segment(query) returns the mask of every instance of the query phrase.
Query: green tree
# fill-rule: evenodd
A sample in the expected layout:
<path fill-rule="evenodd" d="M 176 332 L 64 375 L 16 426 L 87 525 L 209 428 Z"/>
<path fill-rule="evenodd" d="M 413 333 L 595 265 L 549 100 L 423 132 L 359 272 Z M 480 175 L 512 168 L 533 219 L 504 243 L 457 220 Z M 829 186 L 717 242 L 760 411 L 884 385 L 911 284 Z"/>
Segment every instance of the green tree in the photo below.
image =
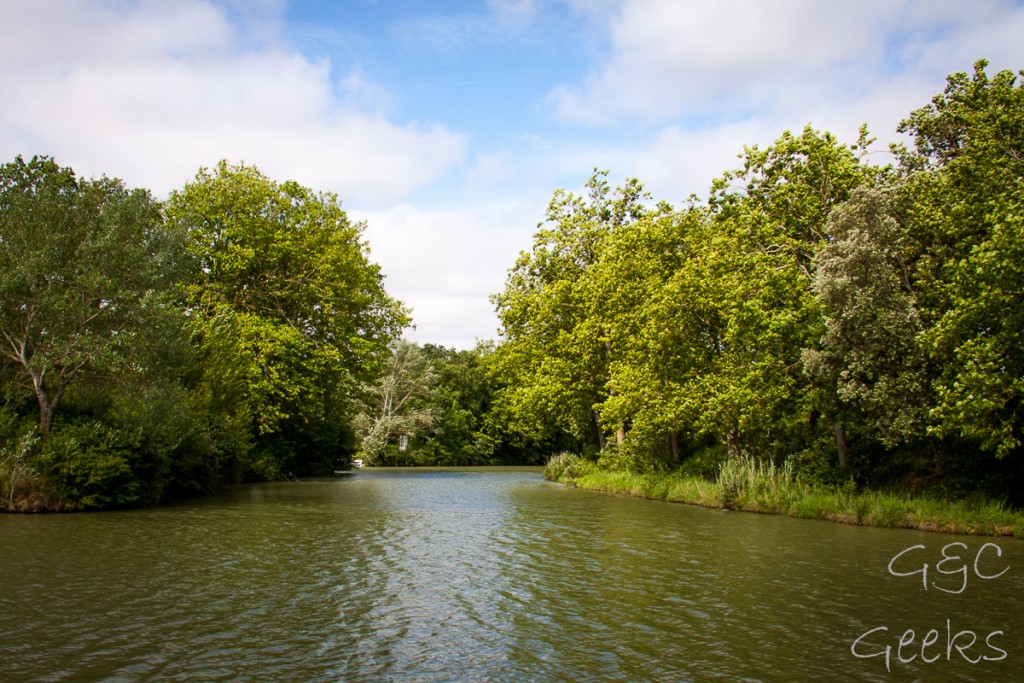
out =
<path fill-rule="evenodd" d="M 919 312 L 918 296 L 906 258 L 908 235 L 896 217 L 892 191 L 861 187 L 843 204 L 833 209 L 826 227 L 833 240 L 817 255 L 814 290 L 821 309 L 825 328 L 818 347 L 804 350 L 804 364 L 810 375 L 834 387 L 840 403 L 832 408 L 837 417 L 844 412 L 850 420 L 866 421 L 884 444 L 891 447 L 924 437 L 932 393 L 927 360 L 919 347 L 919 338 L 925 327 Z"/>
<path fill-rule="evenodd" d="M 690 395 L 685 386 L 707 368 L 707 359 L 712 349 L 715 321 L 713 283 L 699 276 L 695 282 L 699 246 L 707 228 L 706 212 L 694 205 L 679 213 L 664 204 L 659 210 L 608 237 L 592 279 L 592 308 L 606 330 L 610 346 L 615 352 L 609 366 L 608 393 L 599 410 L 604 420 L 630 427 L 618 457 L 623 466 L 642 469 L 680 462 L 679 435 L 692 436 L 694 410 L 686 410 Z M 670 462 L 659 462 L 658 453 L 668 448 Z"/>
<path fill-rule="evenodd" d="M 431 401 L 436 375 L 430 359 L 421 347 L 406 340 L 399 340 L 393 345 L 391 357 L 381 377 L 368 390 L 363 409 L 356 421 L 361 438 L 362 454 L 369 464 L 386 465 L 389 445 L 404 436 L 406 440 L 424 435 L 434 427 L 438 414 Z M 409 447 L 406 443 L 401 446 L 402 451 Z"/>
<path fill-rule="evenodd" d="M 914 136 L 914 151 L 903 150 L 903 166 L 908 176 L 904 186 L 909 208 L 906 220 L 914 248 L 909 257 L 925 326 L 921 341 L 938 376 L 934 378 L 935 400 L 930 415 L 934 435 L 970 439 L 987 451 L 1003 456 L 1020 449 L 1024 435 L 1024 345 L 1020 336 L 1024 325 L 1024 271 L 1022 267 L 1022 210 L 1024 191 L 1024 85 L 1012 71 L 1002 71 L 990 78 L 986 72 L 986 61 L 976 62 L 973 75 L 961 72 L 948 77 L 946 90 L 902 123 L 900 130 Z"/>
<path fill-rule="evenodd" d="M 812 413 L 830 404 L 815 396 L 802 369 L 802 350 L 815 345 L 820 314 L 812 289 L 814 255 L 827 243 L 826 221 L 831 209 L 845 201 L 856 186 L 878 182 L 888 171 L 859 163 L 870 142 L 865 128 L 854 146 L 841 143 L 830 133 L 821 133 L 807 126 L 798 137 L 786 131 L 769 149 L 747 148 L 742 168 L 713 182 L 710 204 L 714 236 L 704 258 L 716 260 L 705 268 L 721 277 L 719 302 L 723 322 L 714 370 L 703 376 L 695 390 L 705 404 L 701 421 L 729 446 L 735 456 L 744 441 L 768 448 L 790 449 L 788 434 L 802 429 Z M 843 433 L 837 422 L 836 441 L 842 459 Z"/>
<path fill-rule="evenodd" d="M 425 437 L 421 451 L 425 462 L 438 465 L 476 465 L 499 464 L 503 454 L 499 451 L 503 445 L 501 435 L 491 432 L 488 418 L 493 401 L 495 385 L 487 371 L 486 364 L 490 348 L 484 344 L 470 350 L 458 350 L 426 343 L 423 349 L 433 365 L 436 378 L 431 395 L 430 402 L 436 412 L 436 421 L 431 431 Z"/>
<path fill-rule="evenodd" d="M 0 168 L 0 349 L 4 357 L 16 366 L 38 403 L 39 431 L 45 440 L 51 433 L 55 413 L 72 384 L 97 373 L 112 373 L 125 367 L 139 328 L 166 303 L 175 274 L 171 235 L 162 225 L 158 206 L 145 190 L 129 190 L 116 179 L 83 180 L 48 157 L 34 157 L 26 163 L 20 156 Z"/>
<path fill-rule="evenodd" d="M 346 448 L 357 386 L 373 378 L 387 357 L 389 345 L 409 319 L 403 307 L 385 293 L 379 268 L 369 261 L 362 225 L 350 222 L 335 195 L 314 192 L 292 181 L 280 183 L 270 180 L 254 168 L 221 163 L 212 171 L 200 170 L 194 181 L 172 194 L 167 205 L 168 220 L 187 230 L 190 251 L 200 263 L 195 279 L 183 289 L 195 337 L 210 355 L 226 359 L 220 365 L 236 376 L 255 436 L 251 469 L 260 477 L 331 469 Z"/>
<path fill-rule="evenodd" d="M 596 172 L 587 183 L 589 193 L 586 197 L 558 190 L 554 195 L 547 210 L 547 222 L 553 227 L 542 227 L 535 235 L 532 252 L 522 253 L 509 273 L 504 291 L 493 298 L 502 326 L 503 344 L 495 359 L 496 376 L 503 387 L 497 396 L 498 409 L 520 432 L 538 440 L 550 433 L 552 427 L 570 434 L 581 443 L 595 443 L 602 449 L 609 430 L 596 408 L 607 396 L 608 368 L 613 352 L 605 328 L 593 313 L 592 278 L 587 276 L 597 261 L 608 236 L 631 225 L 647 213 L 642 186 L 633 179 L 613 192 L 605 178 L 608 173 Z M 613 425 L 621 437 L 624 425 Z"/>

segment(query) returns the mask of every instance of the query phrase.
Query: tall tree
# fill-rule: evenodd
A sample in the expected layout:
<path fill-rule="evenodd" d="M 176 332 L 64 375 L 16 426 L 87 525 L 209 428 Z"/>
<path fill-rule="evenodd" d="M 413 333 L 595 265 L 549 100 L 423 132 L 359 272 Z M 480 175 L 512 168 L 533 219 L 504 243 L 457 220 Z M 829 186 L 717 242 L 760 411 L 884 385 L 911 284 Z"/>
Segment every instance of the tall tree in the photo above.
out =
<path fill-rule="evenodd" d="M 368 389 L 363 411 L 357 418 L 357 424 L 362 437 L 362 454 L 372 464 L 387 464 L 386 457 L 389 444 L 396 439 L 420 436 L 429 431 L 437 421 L 438 412 L 432 404 L 432 392 L 436 379 L 436 373 L 430 359 L 421 347 L 406 340 L 399 340 L 393 345 L 391 356 L 381 377 Z"/>
<path fill-rule="evenodd" d="M 244 386 L 244 398 L 258 435 L 253 466 L 265 476 L 290 471 L 298 473 L 329 469 L 342 451 L 357 386 L 373 378 L 387 357 L 389 345 L 409 319 L 404 308 L 385 293 L 379 268 L 369 261 L 362 225 L 350 222 L 335 195 L 315 192 L 294 182 L 274 182 L 254 168 L 220 163 L 212 172 L 204 169 L 183 190 L 173 193 L 166 208 L 169 220 L 186 228 L 190 249 L 200 263 L 198 276 L 185 290 L 185 300 L 198 336 L 207 347 L 228 355 Z"/>
<path fill-rule="evenodd" d="M 723 329 L 714 371 L 705 376 L 698 390 L 706 403 L 703 420 L 736 453 L 744 439 L 762 440 L 763 445 L 804 421 L 817 409 L 801 365 L 802 349 L 813 346 L 819 313 L 811 288 L 814 256 L 827 243 L 826 220 L 832 208 L 846 200 L 853 189 L 887 172 L 859 163 L 870 141 L 864 128 L 856 145 L 841 144 L 831 133 L 821 133 L 807 126 L 799 136 L 786 131 L 773 145 L 763 150 L 753 146 L 745 151 L 743 167 L 713 182 L 710 204 L 715 236 L 706 257 L 719 261 L 708 266 L 721 277 Z M 838 448 L 842 446 L 841 427 L 836 432 Z"/>
<path fill-rule="evenodd" d="M 120 180 L 105 178 L 85 181 L 47 157 L 33 157 L 28 163 L 20 156 L 0 169 L 0 352 L 18 368 L 36 396 L 39 412 L 39 431 L 45 439 L 50 433 L 56 411 L 71 384 L 92 373 L 109 373 L 125 365 L 129 349 L 147 315 L 166 301 L 174 275 L 170 234 L 163 228 L 158 206 L 145 190 L 128 190 Z"/>
<path fill-rule="evenodd" d="M 913 112 L 899 129 L 914 136 L 914 151 L 904 151 L 903 164 L 909 175 L 904 187 L 909 208 L 906 220 L 915 249 L 911 255 L 922 317 L 928 329 L 920 339 L 939 375 L 934 380 L 936 400 L 931 412 L 934 434 L 974 439 L 983 449 L 1002 456 L 1021 448 L 1024 438 L 1024 355 L 1021 332 L 1024 327 L 1024 270 L 1021 265 L 1024 246 L 1022 215 L 1024 191 L 1024 83 L 1011 71 L 1002 71 L 989 78 L 984 60 L 977 62 L 973 74 L 959 73 L 948 76 L 946 89 L 927 106 Z"/>
<path fill-rule="evenodd" d="M 829 411 L 837 418 L 845 413 L 850 419 L 867 422 L 883 443 L 890 447 L 924 437 L 932 394 L 927 359 L 920 349 L 919 338 L 925 327 L 919 311 L 918 296 L 906 256 L 909 249 L 906 229 L 898 220 L 892 191 L 861 187 L 843 204 L 832 210 L 827 226 L 832 241 L 817 255 L 814 290 L 822 312 L 824 331 L 818 347 L 804 350 L 804 364 L 810 375 L 835 387 L 838 401 Z"/>
<path fill-rule="evenodd" d="M 532 251 L 521 255 L 507 277 L 505 290 L 494 298 L 503 330 L 504 344 L 496 359 L 496 368 L 505 388 L 498 393 L 498 409 L 536 438 L 552 423 L 584 442 L 595 442 L 602 447 L 610 430 L 622 431 L 623 425 L 610 426 L 602 422 L 596 407 L 606 398 L 609 364 L 613 353 L 606 329 L 592 313 L 594 298 L 589 290 L 592 279 L 588 278 L 608 236 L 633 224 L 648 212 L 643 202 L 646 197 L 640 184 L 631 179 L 622 187 L 612 191 L 603 172 L 596 172 L 587 183 L 588 196 L 556 191 L 548 207 L 546 226 L 536 232 Z"/>

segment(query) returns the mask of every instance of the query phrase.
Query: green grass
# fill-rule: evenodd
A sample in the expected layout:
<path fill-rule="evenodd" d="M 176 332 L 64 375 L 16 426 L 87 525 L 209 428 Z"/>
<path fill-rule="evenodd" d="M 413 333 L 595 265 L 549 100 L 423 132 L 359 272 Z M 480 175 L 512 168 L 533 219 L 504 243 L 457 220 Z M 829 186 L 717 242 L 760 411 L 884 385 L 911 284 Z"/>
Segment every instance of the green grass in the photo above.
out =
<path fill-rule="evenodd" d="M 593 463 L 571 454 L 559 454 L 557 462 L 550 462 L 544 473 L 549 479 L 582 488 L 715 508 L 724 508 L 886 528 L 906 528 L 948 533 L 1024 537 L 1024 511 L 1010 509 L 1000 501 L 982 500 L 945 500 L 923 495 L 907 495 L 875 491 L 853 491 L 848 488 L 840 489 L 802 482 L 795 476 L 790 465 L 777 466 L 750 458 L 740 458 L 724 463 L 716 480 L 677 473 L 641 474 L 600 469 Z"/>

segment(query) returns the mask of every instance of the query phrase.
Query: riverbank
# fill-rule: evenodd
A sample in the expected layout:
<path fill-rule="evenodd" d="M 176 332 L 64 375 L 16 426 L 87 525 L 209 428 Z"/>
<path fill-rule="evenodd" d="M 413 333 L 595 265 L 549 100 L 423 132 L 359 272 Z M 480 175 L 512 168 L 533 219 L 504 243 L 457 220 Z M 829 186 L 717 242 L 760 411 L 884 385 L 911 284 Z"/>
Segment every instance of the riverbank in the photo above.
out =
<path fill-rule="evenodd" d="M 595 464 L 572 455 L 562 454 L 552 458 L 545 469 L 545 478 L 571 486 L 592 490 L 627 494 L 646 498 L 708 507 L 831 521 L 847 524 L 894 528 L 903 528 L 945 533 L 1024 538 L 1024 512 L 1011 509 L 1001 502 L 988 500 L 960 501 L 873 491 L 855 491 L 805 483 L 794 477 L 791 469 L 744 459 L 724 464 L 717 480 L 674 473 L 640 474 L 599 469 Z"/>

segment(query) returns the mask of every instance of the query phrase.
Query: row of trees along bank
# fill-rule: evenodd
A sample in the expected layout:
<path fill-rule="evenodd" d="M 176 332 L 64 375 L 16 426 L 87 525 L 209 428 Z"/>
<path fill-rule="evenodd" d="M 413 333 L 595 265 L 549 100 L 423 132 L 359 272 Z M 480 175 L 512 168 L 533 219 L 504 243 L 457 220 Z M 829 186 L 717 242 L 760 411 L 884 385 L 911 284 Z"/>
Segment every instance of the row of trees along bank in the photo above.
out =
<path fill-rule="evenodd" d="M 878 164 L 866 128 L 852 145 L 809 127 L 797 134 L 786 132 L 769 148 L 746 147 L 740 167 L 715 180 L 706 202 L 693 198 L 681 209 L 652 201 L 635 179 L 613 190 L 602 172 L 592 176 L 585 196 L 556 191 L 530 253 L 522 253 L 495 301 L 505 335 L 492 363 L 500 385 L 493 408 L 512 429 L 535 439 L 562 433 L 609 469 L 716 471 L 720 460 L 741 455 L 779 463 L 790 457 L 799 475 L 821 481 L 936 489 L 956 496 L 980 491 L 1022 503 L 1024 387 L 1024 90 L 1011 71 L 988 77 L 984 60 L 969 73 L 951 75 L 945 91 L 904 120 L 898 130 L 910 136 L 913 145 L 891 147 L 888 165 Z"/>
<path fill-rule="evenodd" d="M 254 168 L 224 164 L 204 171 L 162 203 L 113 179 L 85 180 L 48 158 L 17 159 L 0 167 L 0 474 L 0 509 L 76 509 L 149 504 L 172 497 L 212 492 L 235 481 L 323 473 L 349 459 L 357 443 L 352 421 L 359 410 L 359 388 L 373 381 L 387 362 L 391 345 L 408 321 L 407 311 L 384 291 L 379 268 L 368 260 L 362 225 L 351 223 L 334 195 L 314 192 L 295 183 L 271 181 Z"/>

